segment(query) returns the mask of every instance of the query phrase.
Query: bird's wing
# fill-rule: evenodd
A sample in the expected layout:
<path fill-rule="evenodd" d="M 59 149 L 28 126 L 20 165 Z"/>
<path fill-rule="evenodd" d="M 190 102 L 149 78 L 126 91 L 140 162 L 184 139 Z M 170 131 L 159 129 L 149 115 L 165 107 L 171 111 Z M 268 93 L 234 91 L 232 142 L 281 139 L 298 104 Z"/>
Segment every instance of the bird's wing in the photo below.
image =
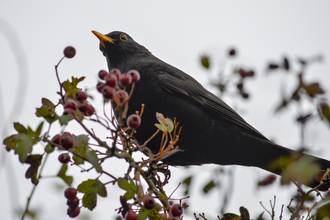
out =
<path fill-rule="evenodd" d="M 207 90 L 199 83 L 194 79 L 185 73 L 178 69 L 174 67 L 170 66 L 166 66 L 166 69 L 159 69 L 159 67 L 153 67 L 157 69 L 156 71 L 158 75 L 160 86 L 168 92 L 174 93 L 181 98 L 190 102 L 197 106 L 206 110 L 218 116 L 226 119 L 256 134 L 261 138 L 266 139 L 262 134 L 250 125 L 229 106 L 219 98 Z"/>

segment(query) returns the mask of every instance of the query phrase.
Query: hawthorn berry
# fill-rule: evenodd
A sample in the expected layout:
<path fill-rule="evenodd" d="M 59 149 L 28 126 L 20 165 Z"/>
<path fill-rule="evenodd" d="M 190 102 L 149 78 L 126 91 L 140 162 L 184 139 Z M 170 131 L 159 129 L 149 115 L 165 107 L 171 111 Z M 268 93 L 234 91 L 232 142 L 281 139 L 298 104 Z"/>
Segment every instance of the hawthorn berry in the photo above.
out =
<path fill-rule="evenodd" d="M 76 52 L 75 48 L 71 46 L 67 46 L 64 50 L 63 52 L 65 57 L 69 58 L 73 58 L 75 56 Z"/>
<path fill-rule="evenodd" d="M 85 111 L 85 115 L 90 116 L 94 114 L 95 112 L 95 110 L 93 106 L 89 104 L 88 103 L 88 107 L 86 113 Z"/>
<path fill-rule="evenodd" d="M 79 207 L 75 207 L 73 210 L 70 206 L 67 210 L 67 215 L 68 213 L 69 217 L 73 218 L 77 217 L 80 213 L 80 208 Z"/>
<path fill-rule="evenodd" d="M 258 185 L 261 186 L 266 186 L 271 184 L 276 180 L 276 176 L 272 174 L 269 175 L 264 179 L 263 180 L 258 182 Z"/>
<path fill-rule="evenodd" d="M 76 197 L 72 199 L 68 199 L 67 201 L 67 205 L 73 209 L 74 209 L 79 205 L 79 201 L 78 197 Z"/>
<path fill-rule="evenodd" d="M 83 100 L 85 101 L 80 101 L 77 106 L 77 107 L 79 110 L 80 111 L 83 113 L 85 113 L 87 110 L 89 105 L 87 101 Z"/>
<path fill-rule="evenodd" d="M 62 136 L 58 134 L 57 134 L 52 138 L 52 142 L 56 144 L 60 145 L 61 140 Z"/>
<path fill-rule="evenodd" d="M 62 135 L 62 137 L 67 136 L 73 137 L 72 136 L 72 134 L 68 132 L 64 132 Z"/>
<path fill-rule="evenodd" d="M 98 77 L 102 80 L 108 75 L 110 74 L 108 72 L 104 70 L 100 70 L 98 73 Z"/>
<path fill-rule="evenodd" d="M 118 105 L 122 105 L 124 102 L 128 100 L 128 93 L 125 91 L 123 90 L 119 90 L 115 93 L 114 98 L 114 99 Z"/>
<path fill-rule="evenodd" d="M 69 149 L 73 147 L 74 143 L 72 136 L 66 135 L 68 136 L 62 136 L 61 142 L 61 146 L 65 149 Z"/>
<path fill-rule="evenodd" d="M 232 48 L 232 49 L 229 50 L 229 54 L 230 56 L 234 56 L 236 54 L 236 50 Z"/>
<path fill-rule="evenodd" d="M 128 117 L 126 122 L 128 126 L 134 129 L 139 127 L 141 123 L 141 119 L 139 115 L 135 114 L 133 114 Z"/>
<path fill-rule="evenodd" d="M 114 68 L 115 69 L 111 69 L 109 73 L 111 76 L 112 74 L 117 76 L 117 80 L 119 80 L 121 73 L 122 72 L 118 69 Z"/>
<path fill-rule="evenodd" d="M 126 74 L 122 74 L 119 79 L 120 83 L 123 87 L 125 87 L 132 83 L 132 77 L 130 75 Z"/>
<path fill-rule="evenodd" d="M 71 108 L 65 108 L 63 114 L 64 115 L 66 115 L 71 114 L 74 118 L 75 114 L 75 110 L 74 110 Z"/>
<path fill-rule="evenodd" d="M 115 87 L 117 84 L 117 80 L 118 80 L 116 75 L 112 74 L 105 77 L 105 84 L 110 86 L 111 87 Z"/>
<path fill-rule="evenodd" d="M 181 216 L 182 212 L 183 214 L 183 209 L 181 205 L 180 204 L 176 204 L 172 206 L 171 209 L 171 214 L 175 217 Z"/>
<path fill-rule="evenodd" d="M 143 203 L 145 208 L 149 210 L 154 208 L 156 204 L 154 198 L 152 196 L 148 196 L 144 198 Z"/>
<path fill-rule="evenodd" d="M 87 99 L 87 94 L 83 91 L 79 90 L 81 91 L 77 91 L 74 96 L 75 99 L 79 101 L 82 101 Z"/>
<path fill-rule="evenodd" d="M 69 187 L 71 188 L 67 188 L 64 192 L 65 197 L 70 200 L 72 200 L 76 197 L 77 193 L 77 190 L 75 188 Z"/>
<path fill-rule="evenodd" d="M 100 93 L 102 90 L 102 89 L 106 84 L 102 82 L 98 82 L 96 86 L 97 89 Z"/>
<path fill-rule="evenodd" d="M 64 106 L 64 108 L 70 108 L 74 110 L 76 110 L 76 104 L 72 101 L 67 102 Z"/>
<path fill-rule="evenodd" d="M 138 71 L 136 70 L 131 70 L 126 73 L 131 76 L 133 84 L 134 83 L 135 83 L 139 81 L 140 79 L 140 75 Z"/>
<path fill-rule="evenodd" d="M 59 155 L 58 159 L 61 163 L 65 164 L 69 162 L 71 158 L 69 154 L 67 153 L 63 153 Z"/>
<path fill-rule="evenodd" d="M 111 87 L 109 85 L 105 85 L 102 89 L 102 93 L 104 98 L 109 99 L 113 99 L 115 90 Z"/>
<path fill-rule="evenodd" d="M 131 208 L 125 215 L 125 219 L 128 220 L 136 220 L 138 216 L 136 212 L 134 212 Z"/>
<path fill-rule="evenodd" d="M 241 82 L 236 85 L 239 90 L 242 90 L 243 86 L 243 83 Z"/>
<path fill-rule="evenodd" d="M 241 94 L 244 99 L 245 99 L 249 98 L 249 94 L 244 92 Z"/>

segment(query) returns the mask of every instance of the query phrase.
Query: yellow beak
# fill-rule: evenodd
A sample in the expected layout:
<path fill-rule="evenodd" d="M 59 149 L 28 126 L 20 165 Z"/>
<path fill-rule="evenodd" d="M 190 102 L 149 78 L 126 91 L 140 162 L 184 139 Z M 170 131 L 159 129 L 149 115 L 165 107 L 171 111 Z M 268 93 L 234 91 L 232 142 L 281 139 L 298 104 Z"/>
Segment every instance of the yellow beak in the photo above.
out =
<path fill-rule="evenodd" d="M 113 44 L 114 44 L 114 39 L 111 38 L 100 33 L 96 31 L 92 30 L 92 33 L 100 40 L 101 44 L 105 47 L 104 42 L 109 42 Z"/>

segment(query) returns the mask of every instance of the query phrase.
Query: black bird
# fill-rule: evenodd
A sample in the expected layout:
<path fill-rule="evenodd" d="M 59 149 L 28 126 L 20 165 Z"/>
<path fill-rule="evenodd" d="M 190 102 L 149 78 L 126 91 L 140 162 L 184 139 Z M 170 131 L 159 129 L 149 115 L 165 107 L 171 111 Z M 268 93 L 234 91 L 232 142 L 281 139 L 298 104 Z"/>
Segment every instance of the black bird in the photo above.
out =
<path fill-rule="evenodd" d="M 109 70 L 116 68 L 124 73 L 132 69 L 138 70 L 142 78 L 136 85 L 132 96 L 129 102 L 129 114 L 141 109 L 141 103 L 145 104 L 141 127 L 138 128 L 135 138 L 141 145 L 155 132 L 156 112 L 162 113 L 166 117 L 173 119 L 175 116 L 182 129 L 178 144 L 182 152 L 177 153 L 165 159 L 169 165 L 197 165 L 211 163 L 225 165 L 232 164 L 258 167 L 280 175 L 282 170 L 279 166 L 276 170 L 270 166 L 273 162 L 287 156 L 294 155 L 296 151 L 280 146 L 271 142 L 242 118 L 235 111 L 219 98 L 207 90 L 193 78 L 182 71 L 164 62 L 153 55 L 143 46 L 134 41 L 129 35 L 123 32 L 115 31 L 105 35 L 92 31 L 100 41 L 100 49 L 107 60 Z M 320 166 L 321 171 L 330 168 L 330 161 L 304 154 L 304 156 Z M 158 153 L 160 145 L 160 137 L 153 140 L 146 145 L 153 153 Z M 306 184 L 313 187 L 320 184 L 315 180 Z M 320 190 L 327 190 L 330 184 L 324 184 Z"/>

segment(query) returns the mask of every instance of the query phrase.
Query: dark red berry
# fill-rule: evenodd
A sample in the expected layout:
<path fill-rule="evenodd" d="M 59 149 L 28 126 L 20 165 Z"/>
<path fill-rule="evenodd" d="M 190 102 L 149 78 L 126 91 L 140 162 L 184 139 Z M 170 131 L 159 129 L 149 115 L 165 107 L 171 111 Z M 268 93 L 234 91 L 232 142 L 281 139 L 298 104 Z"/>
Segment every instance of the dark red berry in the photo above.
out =
<path fill-rule="evenodd" d="M 75 188 L 69 187 L 71 188 L 67 188 L 64 192 L 65 198 L 70 199 L 68 200 L 73 200 L 76 196 L 77 194 L 77 190 Z"/>
<path fill-rule="evenodd" d="M 107 85 L 105 85 L 102 89 L 102 93 L 104 98 L 109 99 L 113 99 L 115 90 L 111 87 Z"/>
<path fill-rule="evenodd" d="M 70 136 L 62 136 L 61 142 L 61 146 L 65 149 L 69 149 L 73 147 L 74 143 L 73 138 Z"/>
<path fill-rule="evenodd" d="M 89 105 L 87 101 L 80 101 L 77 106 L 77 107 L 79 110 L 80 111 L 83 113 L 85 113 L 87 110 Z"/>
<path fill-rule="evenodd" d="M 166 219 L 169 220 L 174 220 L 175 218 L 171 215 Z"/>
<path fill-rule="evenodd" d="M 88 107 L 86 113 L 85 111 L 85 115 L 90 116 L 94 114 L 95 112 L 95 110 L 93 106 L 89 104 L 88 103 Z"/>
<path fill-rule="evenodd" d="M 70 115 L 75 116 L 75 110 L 74 110 L 71 108 L 65 108 L 63 114 L 64 115 L 72 114 Z"/>
<path fill-rule="evenodd" d="M 67 153 L 62 153 L 64 154 L 60 154 L 58 158 L 58 159 L 61 163 L 65 164 L 69 162 L 71 158 L 69 154 Z"/>
<path fill-rule="evenodd" d="M 73 209 L 74 209 L 79 205 L 79 201 L 78 197 L 73 198 L 75 199 L 68 199 L 67 201 L 67 205 Z"/>
<path fill-rule="evenodd" d="M 62 135 L 62 137 L 67 136 L 73 137 L 72 136 L 72 134 L 68 132 L 64 132 Z"/>
<path fill-rule="evenodd" d="M 110 74 L 108 72 L 104 70 L 100 70 L 98 73 L 98 76 L 102 81 L 105 77 L 106 76 Z"/>
<path fill-rule="evenodd" d="M 67 209 L 67 215 L 68 213 L 69 217 L 73 218 L 77 217 L 80 213 L 80 209 L 81 208 L 77 207 L 73 209 L 70 207 Z"/>
<path fill-rule="evenodd" d="M 102 89 L 106 84 L 101 82 L 97 82 L 99 83 L 96 85 L 97 90 L 100 92 L 102 91 Z"/>
<path fill-rule="evenodd" d="M 134 83 L 135 83 L 139 81 L 140 79 L 140 75 L 138 71 L 136 70 L 131 70 L 126 73 L 131 76 L 133 84 Z"/>
<path fill-rule="evenodd" d="M 151 210 L 149 209 L 153 209 L 154 208 L 156 204 L 154 198 L 152 196 L 148 196 L 144 198 L 143 203 L 145 208 Z"/>
<path fill-rule="evenodd" d="M 117 76 L 113 74 L 110 75 L 109 74 L 106 78 L 105 76 L 105 84 L 111 87 L 115 87 L 117 84 L 117 80 L 118 82 Z"/>
<path fill-rule="evenodd" d="M 76 106 L 75 102 L 71 101 L 67 102 L 64 106 L 64 108 L 70 108 L 74 110 L 76 110 Z"/>
<path fill-rule="evenodd" d="M 243 83 L 238 83 L 237 86 L 238 89 L 241 90 L 242 90 L 243 87 Z"/>
<path fill-rule="evenodd" d="M 181 205 L 177 204 L 176 204 L 172 206 L 171 209 L 171 214 L 175 217 L 181 216 L 182 212 L 183 214 L 183 209 Z"/>
<path fill-rule="evenodd" d="M 136 220 L 138 216 L 137 213 L 130 209 L 125 215 L 125 219 L 128 220 Z"/>
<path fill-rule="evenodd" d="M 52 142 L 59 145 L 61 140 L 62 136 L 58 134 L 57 134 L 52 138 Z"/>
<path fill-rule="evenodd" d="M 69 58 L 73 58 L 75 56 L 76 52 L 75 48 L 71 46 L 67 46 L 64 50 L 64 52 L 63 52 L 65 57 Z"/>
<path fill-rule="evenodd" d="M 128 117 L 126 122 L 129 127 L 134 128 L 134 129 L 139 127 L 141 123 L 141 119 L 139 115 L 135 114 L 133 114 Z"/>
<path fill-rule="evenodd" d="M 117 80 L 119 80 L 121 73 L 122 72 L 118 69 L 111 69 L 109 73 L 111 75 L 112 74 L 117 76 Z"/>
<path fill-rule="evenodd" d="M 230 56 L 234 56 L 236 53 L 235 48 L 234 50 L 233 48 L 229 50 L 229 54 Z"/>
<path fill-rule="evenodd" d="M 124 87 L 125 87 L 132 83 L 132 77 L 130 75 L 126 74 L 123 74 L 121 75 L 119 80 L 121 85 Z"/>
<path fill-rule="evenodd" d="M 261 186 L 265 186 L 269 185 L 275 181 L 276 180 L 276 176 L 272 174 L 269 175 L 264 179 L 261 181 L 259 181 L 258 185 Z"/>
<path fill-rule="evenodd" d="M 241 94 L 244 99 L 245 99 L 249 98 L 249 94 L 247 93 L 242 92 L 244 93 Z"/>
<path fill-rule="evenodd" d="M 123 90 L 120 90 L 116 92 L 114 96 L 114 98 L 115 102 L 119 105 L 121 105 L 128 100 L 128 94 L 127 92 Z"/>
<path fill-rule="evenodd" d="M 83 91 L 79 90 L 81 91 L 77 91 L 74 96 L 75 99 L 79 101 L 82 101 L 87 99 L 87 94 Z"/>

